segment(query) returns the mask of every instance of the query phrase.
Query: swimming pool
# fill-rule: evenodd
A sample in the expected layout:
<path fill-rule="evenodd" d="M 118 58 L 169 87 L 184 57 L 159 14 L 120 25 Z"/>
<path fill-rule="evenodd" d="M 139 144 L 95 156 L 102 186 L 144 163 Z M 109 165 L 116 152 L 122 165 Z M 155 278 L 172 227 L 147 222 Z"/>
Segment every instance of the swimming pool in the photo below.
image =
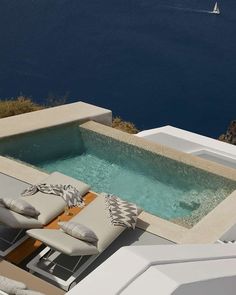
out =
<path fill-rule="evenodd" d="M 0 141 L 0 154 L 12 157 L 28 163 L 50 172 L 56 170 L 89 183 L 94 191 L 99 192 L 105 191 L 119 196 L 129 201 L 136 203 L 146 211 L 150 213 L 172 221 L 188 217 L 195 216 L 194 222 L 198 221 L 197 214 L 201 219 L 203 211 L 205 215 L 236 189 L 236 183 L 233 181 L 172 159 L 149 151 L 134 145 L 107 136 L 76 124 L 70 124 L 5 138 Z"/>

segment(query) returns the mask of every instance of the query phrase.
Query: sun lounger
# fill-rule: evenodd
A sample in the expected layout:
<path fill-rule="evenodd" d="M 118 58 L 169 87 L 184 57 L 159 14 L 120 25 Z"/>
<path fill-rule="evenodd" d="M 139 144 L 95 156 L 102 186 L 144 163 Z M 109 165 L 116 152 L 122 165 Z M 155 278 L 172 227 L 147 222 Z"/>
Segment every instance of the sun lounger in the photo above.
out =
<path fill-rule="evenodd" d="M 18 198 L 21 192 L 29 186 L 29 185 L 30 184 L 20 180 L 5 174 L 1 173 L 0 174 L 0 197 L 12 196 L 10 197 L 13 198 Z M 17 229 L 7 227 L 1 224 L 0 225 L 0 256 L 6 256 L 12 249 L 12 245 L 14 245 L 20 240 L 22 240 L 23 236 L 27 237 L 26 236 L 24 232 Z"/>
<path fill-rule="evenodd" d="M 70 220 L 85 225 L 97 235 L 98 239 L 97 244 L 88 243 L 73 237 L 60 230 L 40 229 L 27 230 L 27 234 L 32 237 L 43 242 L 47 247 L 39 255 L 29 262 L 27 266 L 30 270 L 57 282 L 63 289 L 68 290 L 75 284 L 77 279 L 80 275 L 105 249 L 124 231 L 125 227 L 119 226 L 114 226 L 109 219 L 109 214 L 106 207 L 107 205 L 103 195 L 98 195 L 94 201 L 93 201 L 78 214 Z M 69 268 L 65 266 L 69 259 L 74 257 L 74 263 L 73 267 Z M 60 267 L 62 275 L 61 277 L 58 276 Z M 64 262 L 61 256 L 64 255 Z"/>
<path fill-rule="evenodd" d="M 40 212 L 39 217 L 35 218 L 22 215 L 4 207 L 0 206 L 0 223 L 10 228 L 15 228 L 20 230 L 17 233 L 18 236 L 22 230 L 34 228 L 42 228 L 64 211 L 66 206 L 66 202 L 60 197 L 55 195 L 38 192 L 33 195 L 24 197 L 18 196 L 27 202 Z M 58 172 L 54 172 L 41 182 L 43 183 L 54 184 L 69 184 L 75 187 L 80 191 L 81 195 L 83 195 L 89 191 L 90 187 L 86 184 L 80 181 L 70 177 L 62 174 Z M 26 236 L 24 234 L 24 238 L 20 239 L 22 243 Z M 13 238 L 13 245 L 15 246 L 15 242 Z M 12 252 L 13 247 L 9 248 Z M 19 241 L 17 241 L 17 246 L 19 245 Z"/>

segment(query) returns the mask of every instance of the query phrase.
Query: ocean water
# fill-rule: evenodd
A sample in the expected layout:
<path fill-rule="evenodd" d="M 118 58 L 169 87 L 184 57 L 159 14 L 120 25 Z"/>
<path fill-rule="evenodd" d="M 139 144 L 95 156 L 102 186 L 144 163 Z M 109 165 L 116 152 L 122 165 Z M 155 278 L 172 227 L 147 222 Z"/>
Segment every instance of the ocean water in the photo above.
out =
<path fill-rule="evenodd" d="M 31 96 L 36 101 L 43 103 L 49 95 L 59 96 L 68 95 L 68 102 L 81 100 L 112 109 L 114 114 L 134 122 L 140 130 L 169 124 L 205 135 L 216 137 L 225 131 L 230 120 L 235 119 L 236 71 L 236 2 L 232 0 L 218 1 L 222 14 L 218 16 L 209 13 L 215 2 L 210 0 L 51 0 L 0 0 L 0 38 L 1 42 L 0 57 L 0 98 L 12 97 L 22 93 Z"/>

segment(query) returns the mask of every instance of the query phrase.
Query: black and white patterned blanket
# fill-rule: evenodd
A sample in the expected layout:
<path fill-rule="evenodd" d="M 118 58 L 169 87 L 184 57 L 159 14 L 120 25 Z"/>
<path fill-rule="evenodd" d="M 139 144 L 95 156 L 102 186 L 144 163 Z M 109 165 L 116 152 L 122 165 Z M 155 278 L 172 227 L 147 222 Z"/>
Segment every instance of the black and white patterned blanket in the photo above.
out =
<path fill-rule="evenodd" d="M 135 229 L 136 224 L 138 216 L 140 209 L 134 204 L 121 199 L 118 197 L 113 195 L 107 194 L 105 195 L 105 199 L 107 206 L 108 211 L 109 209 L 109 216 L 112 224 Z"/>
<path fill-rule="evenodd" d="M 70 185 L 55 184 L 51 184 L 41 183 L 43 184 L 32 185 L 21 193 L 22 196 L 29 196 L 34 194 L 38 192 L 39 191 L 46 194 L 51 194 L 56 195 L 62 197 L 65 201 L 68 207 L 82 207 L 84 206 L 84 202 L 81 193 L 74 187 Z"/>

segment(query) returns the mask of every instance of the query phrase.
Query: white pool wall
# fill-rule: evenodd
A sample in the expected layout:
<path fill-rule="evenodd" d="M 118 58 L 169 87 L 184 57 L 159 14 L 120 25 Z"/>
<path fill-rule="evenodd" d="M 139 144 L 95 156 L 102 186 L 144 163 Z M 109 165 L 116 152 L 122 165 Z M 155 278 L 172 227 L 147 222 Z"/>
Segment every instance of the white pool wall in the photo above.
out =
<path fill-rule="evenodd" d="M 158 143 L 180 151 L 198 156 L 201 156 L 206 159 L 212 157 L 218 158 L 220 164 L 232 167 L 236 167 L 236 146 L 208 137 L 191 132 L 168 125 L 166 126 L 143 131 L 138 133 L 137 136 L 144 138 L 150 141 Z"/>

